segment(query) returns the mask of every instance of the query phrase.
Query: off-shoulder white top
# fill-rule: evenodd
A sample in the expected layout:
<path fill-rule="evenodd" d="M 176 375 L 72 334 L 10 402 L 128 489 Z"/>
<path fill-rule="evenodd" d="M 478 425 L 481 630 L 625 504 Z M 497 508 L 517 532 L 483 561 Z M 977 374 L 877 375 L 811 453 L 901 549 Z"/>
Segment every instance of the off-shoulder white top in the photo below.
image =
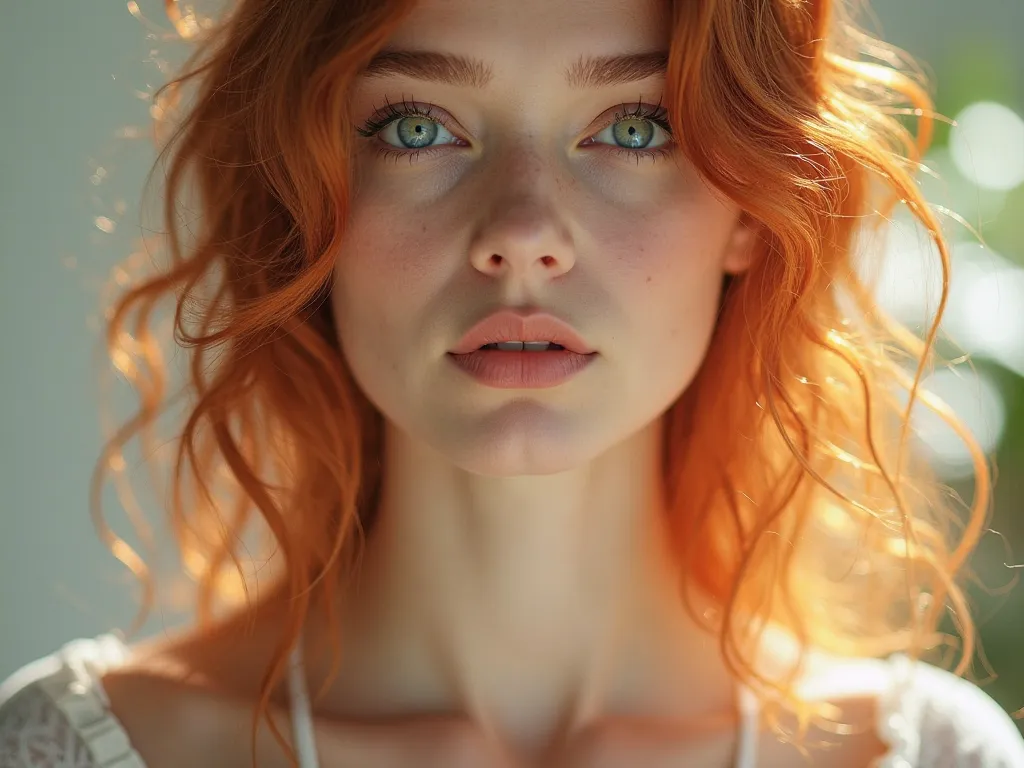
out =
<path fill-rule="evenodd" d="M 862 691 L 880 691 L 878 732 L 890 749 L 878 768 L 1024 768 L 1024 739 L 1006 712 L 979 688 L 939 668 L 897 655 L 885 660 L 869 659 L 855 660 L 818 675 L 803 691 L 806 695 L 839 696 Z M 111 712 L 100 679 L 104 671 L 127 660 L 130 650 L 116 634 L 105 635 L 74 640 L 57 652 L 25 665 L 0 685 L 0 768 L 147 768 L 121 724 Z M 309 700 L 299 651 L 292 656 L 288 680 L 295 742 L 302 768 L 318 768 Z M 741 722 L 735 768 L 757 768 L 758 702 L 749 691 L 739 690 Z"/>

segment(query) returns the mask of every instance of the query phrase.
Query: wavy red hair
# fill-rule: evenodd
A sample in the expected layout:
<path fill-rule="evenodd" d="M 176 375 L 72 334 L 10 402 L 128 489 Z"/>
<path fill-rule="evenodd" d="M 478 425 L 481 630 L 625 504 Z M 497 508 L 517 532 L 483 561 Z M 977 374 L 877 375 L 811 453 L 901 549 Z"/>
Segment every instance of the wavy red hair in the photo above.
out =
<path fill-rule="evenodd" d="M 794 683 L 802 658 L 778 674 L 766 674 L 755 658 L 762 628 L 778 624 L 806 647 L 852 656 L 921 651 L 943 641 L 936 627 L 949 606 L 959 623 L 961 673 L 974 655 L 974 631 L 959 580 L 988 519 L 990 473 L 985 457 L 951 412 L 918 386 L 929 369 L 949 285 L 949 251 L 937 217 L 913 180 L 934 119 L 926 81 L 904 54 L 859 30 L 841 0 L 673 0 L 671 45 L 665 97 L 674 135 L 693 166 L 758 222 L 759 235 L 753 268 L 728 282 L 711 348 L 696 379 L 667 414 L 664 475 L 678 547 L 694 583 L 720 602 L 720 613 L 700 616 L 717 635 L 730 670 L 768 700 L 823 714 L 796 699 Z M 187 411 L 176 441 L 169 512 L 187 571 L 197 583 L 198 634 L 210 626 L 218 609 L 243 595 L 242 535 L 256 525 L 276 549 L 281 568 L 277 585 L 288 597 L 287 630 L 264 680 L 253 726 L 257 728 L 314 599 L 330 607 L 369 527 L 379 482 L 380 417 L 353 382 L 339 349 L 327 295 L 349 203 L 352 136 L 344 102 L 352 81 L 412 7 L 412 0 L 238 0 L 217 24 L 205 25 L 167 0 L 174 25 L 196 48 L 180 73 L 157 93 L 160 158 L 167 168 L 163 201 L 165 262 L 130 285 L 108 313 L 107 341 L 114 364 L 139 390 L 141 408 L 108 442 L 94 474 L 93 507 L 99 524 L 101 485 L 132 437 L 150 440 L 172 397 L 152 321 L 161 300 L 174 300 L 174 342 L 188 350 Z M 944 280 L 937 316 L 921 337 L 884 316 L 857 262 L 900 202 L 932 237 Z M 975 456 L 975 498 L 966 510 L 954 508 L 909 443 L 910 406 L 920 399 L 954 425 Z M 153 604 L 153 585 L 143 560 L 104 525 L 109 544 L 146 584 L 140 622 Z M 188 190 L 199 213 L 185 243 L 181 196 Z M 904 126 L 904 116 L 916 117 L 917 135 Z"/>

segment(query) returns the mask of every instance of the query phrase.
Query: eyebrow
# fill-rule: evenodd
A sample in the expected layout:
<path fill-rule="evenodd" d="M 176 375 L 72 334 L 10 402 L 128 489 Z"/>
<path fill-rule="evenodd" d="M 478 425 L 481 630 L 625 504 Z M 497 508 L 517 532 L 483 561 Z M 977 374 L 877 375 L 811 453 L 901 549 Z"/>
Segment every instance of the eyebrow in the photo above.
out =
<path fill-rule="evenodd" d="M 417 50 L 385 50 L 379 52 L 359 74 L 368 79 L 392 76 L 401 76 L 444 84 L 481 89 L 486 88 L 494 76 L 489 64 L 480 60 L 440 52 Z M 667 66 L 668 52 L 654 51 L 618 55 L 591 57 L 582 56 L 565 70 L 565 79 L 570 88 L 577 89 L 604 87 L 637 81 L 665 73 Z"/>

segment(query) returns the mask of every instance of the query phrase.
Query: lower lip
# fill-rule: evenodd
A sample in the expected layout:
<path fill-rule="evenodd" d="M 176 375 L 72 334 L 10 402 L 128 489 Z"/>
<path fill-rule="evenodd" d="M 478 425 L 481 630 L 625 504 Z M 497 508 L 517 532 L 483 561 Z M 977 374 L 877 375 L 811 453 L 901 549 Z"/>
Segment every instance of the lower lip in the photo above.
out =
<path fill-rule="evenodd" d="M 554 387 L 566 381 L 585 368 L 593 361 L 597 353 L 581 354 L 567 350 L 529 351 L 478 350 L 473 352 L 462 354 L 449 353 L 449 357 L 456 365 L 482 384 L 496 388 L 508 389 L 541 388 Z"/>

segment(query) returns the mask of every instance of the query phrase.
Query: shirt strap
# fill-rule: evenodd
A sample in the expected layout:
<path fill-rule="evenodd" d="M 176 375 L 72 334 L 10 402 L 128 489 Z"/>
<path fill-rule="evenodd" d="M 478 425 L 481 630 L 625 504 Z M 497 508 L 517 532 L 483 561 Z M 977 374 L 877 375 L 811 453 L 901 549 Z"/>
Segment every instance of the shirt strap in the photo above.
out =
<path fill-rule="evenodd" d="M 309 694 L 305 676 L 305 670 L 302 652 L 304 635 L 300 634 L 298 641 L 290 654 L 288 673 L 288 682 L 293 736 L 297 751 L 300 768 L 318 768 L 319 764 L 315 739 Z"/>
<path fill-rule="evenodd" d="M 735 768 L 755 768 L 760 727 L 760 704 L 758 698 L 747 686 L 739 684 L 737 694 L 740 717 L 740 724 L 736 757 Z"/>

